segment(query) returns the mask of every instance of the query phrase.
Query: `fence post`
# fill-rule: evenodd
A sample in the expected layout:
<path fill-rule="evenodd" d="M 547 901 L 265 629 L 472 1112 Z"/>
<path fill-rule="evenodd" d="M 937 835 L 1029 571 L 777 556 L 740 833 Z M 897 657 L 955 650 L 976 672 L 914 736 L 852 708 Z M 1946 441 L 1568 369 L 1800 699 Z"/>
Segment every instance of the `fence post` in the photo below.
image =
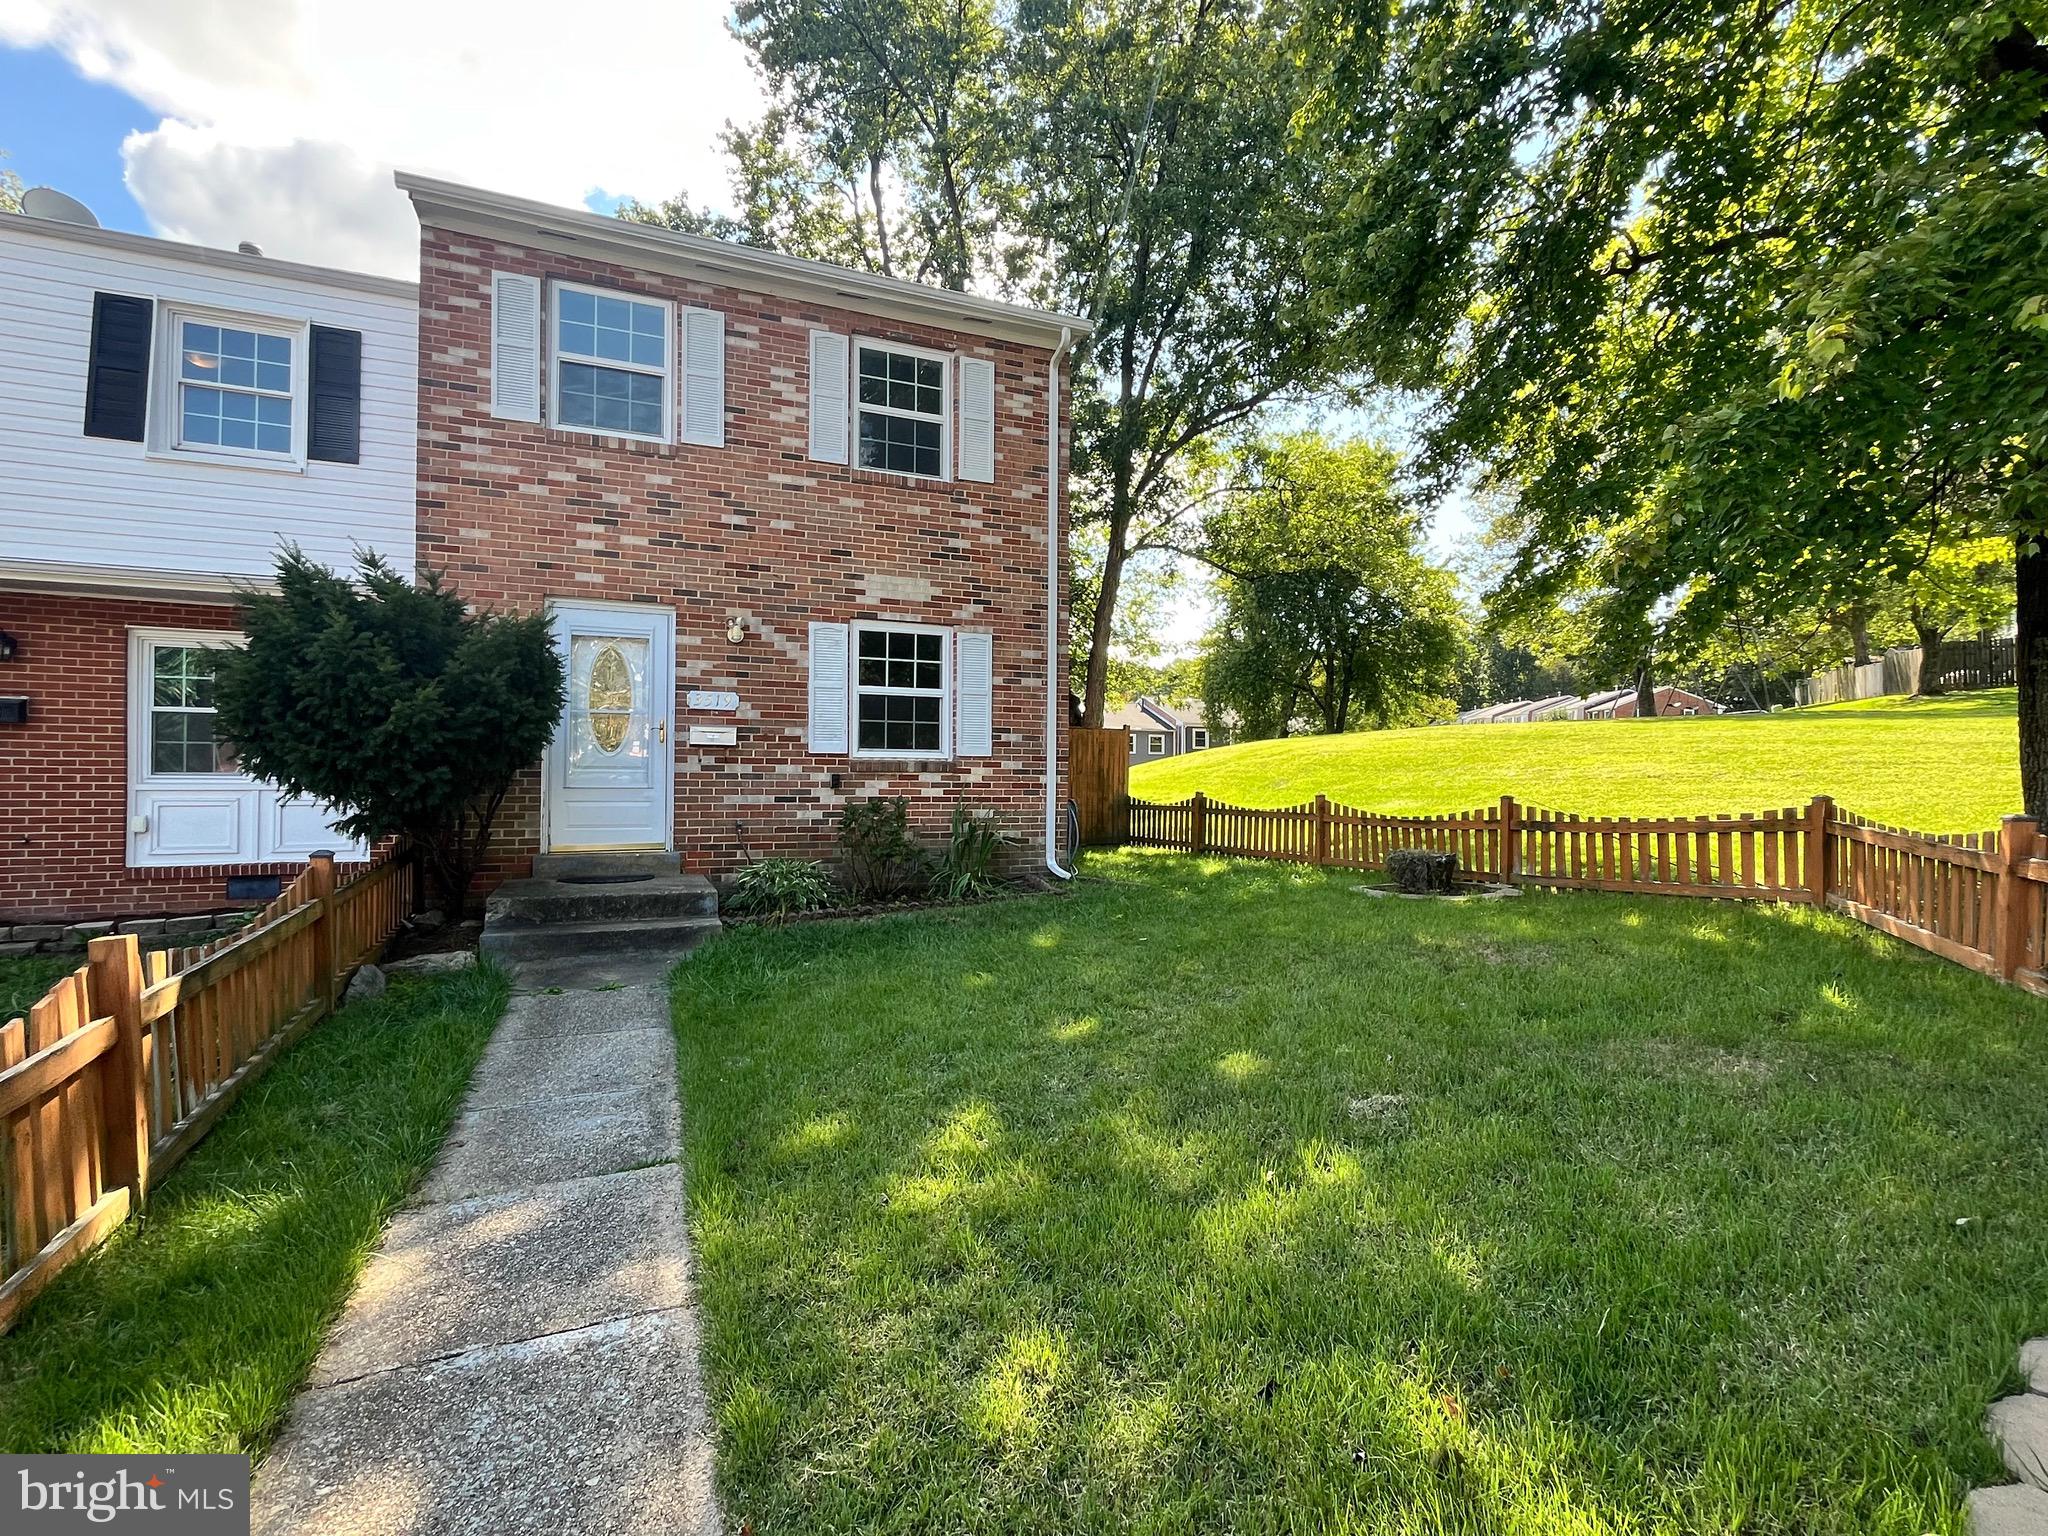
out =
<path fill-rule="evenodd" d="M 146 1198 L 150 1156 L 149 1075 L 141 1008 L 144 979 L 137 937 L 131 933 L 98 937 L 88 943 L 88 988 L 92 1015 L 112 1017 L 117 1032 L 113 1047 L 103 1058 L 101 1098 L 105 1140 L 103 1185 L 128 1187 L 138 1211 Z"/>
<path fill-rule="evenodd" d="M 332 911 L 335 886 L 334 855 L 330 850 L 312 853 L 309 860 L 310 894 L 317 907 L 317 915 L 311 927 L 311 941 L 317 974 L 318 994 L 325 1013 L 333 1013 L 338 1001 L 338 981 L 337 926 Z"/>
<path fill-rule="evenodd" d="M 1518 808 L 1513 795 L 1502 795 L 1499 804 L 1499 831 L 1498 877 L 1502 884 L 1514 883 L 1518 874 Z"/>
<path fill-rule="evenodd" d="M 1806 884 L 1809 901 L 1817 907 L 1825 909 L 1829 893 L 1832 869 L 1832 857 L 1830 824 L 1835 807 L 1831 796 L 1821 795 L 1814 798 L 1807 809 L 1804 855 Z"/>
<path fill-rule="evenodd" d="M 1196 790 L 1191 799 L 1190 846 L 1193 853 L 1200 854 L 1206 851 L 1206 795 Z"/>
<path fill-rule="evenodd" d="M 2018 868 L 2024 860 L 2033 857 L 2038 837 L 2038 822 L 2023 815 L 2008 815 L 2001 820 L 1999 848 L 2000 856 L 1995 961 L 2000 978 L 2010 983 L 2022 965 L 2025 930 L 2025 905 L 2029 883 Z"/>
<path fill-rule="evenodd" d="M 1330 812 L 1329 801 L 1325 795 L 1319 793 L 1315 799 L 1314 863 L 1318 866 L 1328 865 L 1330 859 Z"/>

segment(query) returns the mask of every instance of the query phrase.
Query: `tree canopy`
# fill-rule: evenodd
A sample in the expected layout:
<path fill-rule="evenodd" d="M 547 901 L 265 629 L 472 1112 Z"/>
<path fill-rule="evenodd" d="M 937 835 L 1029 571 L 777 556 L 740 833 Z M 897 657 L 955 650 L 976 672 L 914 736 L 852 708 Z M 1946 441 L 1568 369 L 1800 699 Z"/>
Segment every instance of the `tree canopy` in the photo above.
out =
<path fill-rule="evenodd" d="M 1289 734 L 1297 722 L 1311 721 L 1324 733 L 1418 721 L 1446 713 L 1456 685 L 1462 623 L 1453 577 L 1420 554 L 1421 518 L 1394 484 L 1399 460 L 1387 450 L 1366 442 L 1336 443 L 1310 433 L 1257 442 L 1242 451 L 1241 487 L 1206 523 L 1201 556 L 1219 572 L 1220 616 L 1204 647 L 1205 709 L 1210 721 L 1234 720 L 1234 734 L 1245 739 Z"/>

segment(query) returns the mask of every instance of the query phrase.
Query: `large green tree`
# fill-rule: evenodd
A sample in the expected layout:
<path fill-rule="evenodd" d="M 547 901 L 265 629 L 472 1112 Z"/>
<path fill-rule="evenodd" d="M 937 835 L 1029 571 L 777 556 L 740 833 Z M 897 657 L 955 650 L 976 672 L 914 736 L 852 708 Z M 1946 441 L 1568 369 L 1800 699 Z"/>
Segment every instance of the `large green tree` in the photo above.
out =
<path fill-rule="evenodd" d="M 1326 158 L 1304 153 L 1294 127 L 1315 78 L 1296 49 L 1289 0 L 1017 0 L 741 0 L 735 22 L 773 103 L 761 122 L 728 135 L 740 212 L 723 227 L 683 201 L 630 214 L 961 288 L 975 283 L 1086 317 L 1094 327 L 1074 353 L 1073 517 L 1103 530 L 1082 684 L 1086 719 L 1098 724 L 1108 694 L 1125 570 L 1132 558 L 1179 543 L 1203 502 L 1190 488 L 1190 458 L 1278 398 L 1339 388 L 1356 360 L 1350 329 L 1317 302 L 1305 268 L 1311 235 L 1336 199 Z"/>
<path fill-rule="evenodd" d="M 1387 330 L 1387 356 L 1444 392 L 1431 440 L 1445 466 L 1477 453 L 1516 498 L 1523 537 L 1496 604 L 1510 610 L 1597 588 L 1617 623 L 1646 624 L 1681 651 L 1761 593 L 1778 609 L 1852 590 L 1863 575 L 1897 580 L 1901 536 L 1936 521 L 1945 543 L 1989 533 L 2009 540 L 2017 560 L 2022 675 L 2022 773 L 2028 809 L 2048 813 L 2048 561 L 2038 554 L 2048 515 L 2048 55 L 2039 0 L 1769 0 L 1756 6 L 1675 8 L 1656 0 L 1573 7 L 1546 0 L 1427 0 L 1400 10 L 1336 0 L 1325 15 L 1338 44 L 1307 134 L 1356 168 L 1362 190 L 1332 221 L 1317 264 L 1333 304 Z"/>
<path fill-rule="evenodd" d="M 1219 574 L 1220 615 L 1204 650 L 1204 701 L 1210 720 L 1235 719 L 1244 739 L 1284 735 L 1305 719 L 1325 733 L 1411 722 L 1443 712 L 1457 686 L 1462 623 L 1453 576 L 1421 553 L 1422 520 L 1395 484 L 1398 461 L 1392 453 L 1367 442 L 1336 443 L 1315 434 L 1298 434 L 1256 443 L 1243 451 L 1242 488 L 1206 522 L 1200 554 Z"/>

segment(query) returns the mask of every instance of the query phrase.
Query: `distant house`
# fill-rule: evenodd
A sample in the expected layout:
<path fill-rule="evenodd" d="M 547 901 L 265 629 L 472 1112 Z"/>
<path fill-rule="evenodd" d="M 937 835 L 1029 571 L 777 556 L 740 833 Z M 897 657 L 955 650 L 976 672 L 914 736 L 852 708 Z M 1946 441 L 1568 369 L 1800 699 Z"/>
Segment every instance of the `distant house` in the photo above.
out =
<path fill-rule="evenodd" d="M 1573 718 L 1581 701 L 1571 695 L 1553 695 L 1541 699 L 1512 701 L 1478 708 L 1461 713 L 1457 718 L 1459 724 L 1502 724 Z"/>
<path fill-rule="evenodd" d="M 1657 715 L 1673 717 L 1722 714 L 1727 712 L 1723 705 L 1680 687 L 1666 685 L 1655 689 Z M 1610 690 L 1583 700 L 1577 719 L 1609 719 L 1636 718 L 1638 711 L 1636 690 L 1632 687 Z"/>
<path fill-rule="evenodd" d="M 1170 707 L 1151 697 L 1141 696 L 1130 704 L 1105 714 L 1104 727 L 1114 729 L 1127 729 L 1130 733 L 1130 755 L 1134 763 L 1206 749 L 1211 743 L 1211 735 L 1200 707 L 1186 706 Z"/>

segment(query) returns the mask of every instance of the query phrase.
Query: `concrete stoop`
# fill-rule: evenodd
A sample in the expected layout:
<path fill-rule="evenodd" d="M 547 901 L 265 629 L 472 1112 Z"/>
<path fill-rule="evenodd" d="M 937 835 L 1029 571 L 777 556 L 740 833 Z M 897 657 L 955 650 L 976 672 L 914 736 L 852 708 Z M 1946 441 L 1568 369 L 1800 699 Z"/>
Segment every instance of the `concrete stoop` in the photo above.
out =
<path fill-rule="evenodd" d="M 679 872 L 676 854 L 556 854 L 537 857 L 535 878 L 505 883 L 488 897 L 481 947 L 528 984 L 545 984 L 549 971 L 590 956 L 630 957 L 646 964 L 622 969 L 616 980 L 642 980 L 719 932 L 717 891 L 705 877 Z"/>
<path fill-rule="evenodd" d="M 1970 1527 L 1976 1536 L 2048 1536 L 2048 1338 L 2036 1338 L 2023 1344 L 2017 1361 L 2028 1390 L 1991 1404 L 1984 1428 L 1999 1449 L 2008 1470 L 2020 1481 L 2013 1484 L 1975 1490 L 1969 1495 L 1966 1506 Z"/>

